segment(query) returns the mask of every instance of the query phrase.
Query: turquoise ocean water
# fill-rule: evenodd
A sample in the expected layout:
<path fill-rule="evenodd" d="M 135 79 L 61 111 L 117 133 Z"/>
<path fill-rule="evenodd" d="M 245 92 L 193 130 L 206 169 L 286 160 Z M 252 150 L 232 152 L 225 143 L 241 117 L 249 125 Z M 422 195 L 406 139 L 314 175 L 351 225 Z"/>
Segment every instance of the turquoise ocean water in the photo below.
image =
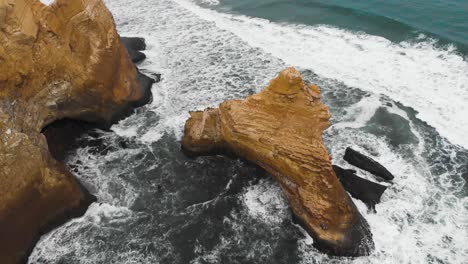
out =
<path fill-rule="evenodd" d="M 220 0 L 216 7 L 220 10 L 268 19 L 272 21 L 294 23 L 301 23 L 309 25 L 326 24 L 357 31 L 363 31 L 369 34 L 383 36 L 393 41 L 399 41 L 416 37 L 420 32 L 439 40 L 441 44 L 456 44 L 460 50 L 467 51 L 468 39 L 468 1 L 464 0 L 361 0 L 354 1 L 350 0 L 228 0 Z"/>

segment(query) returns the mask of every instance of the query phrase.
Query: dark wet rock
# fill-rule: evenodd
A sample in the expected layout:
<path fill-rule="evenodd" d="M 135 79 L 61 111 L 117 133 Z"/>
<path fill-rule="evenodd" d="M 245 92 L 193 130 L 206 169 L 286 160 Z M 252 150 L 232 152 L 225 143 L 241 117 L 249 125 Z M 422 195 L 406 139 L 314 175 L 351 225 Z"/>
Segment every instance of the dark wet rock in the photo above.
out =
<path fill-rule="evenodd" d="M 155 81 L 156 82 L 160 82 L 161 80 L 161 74 L 159 73 L 154 73 L 152 74 L 151 74 L 153 78 Z"/>
<path fill-rule="evenodd" d="M 160 74 L 151 74 L 156 77 L 153 78 L 144 74 L 137 68 L 137 77 L 139 85 L 140 90 L 143 95 L 142 98 L 133 104 L 133 107 L 141 106 L 151 102 L 152 98 L 151 88 L 153 84 L 160 81 Z M 140 51 L 146 49 L 145 39 L 140 37 L 120 37 L 121 41 L 123 45 L 127 50 L 132 62 L 137 63 L 142 61 L 146 59 L 146 55 Z"/>
<path fill-rule="evenodd" d="M 394 176 L 384 167 L 379 163 L 373 159 L 362 154 L 348 147 L 345 152 L 344 159 L 345 160 L 352 165 L 356 166 L 388 181 L 394 180 Z"/>
<path fill-rule="evenodd" d="M 140 51 L 146 49 L 146 45 L 145 40 L 144 38 L 136 37 L 120 37 L 121 41 L 123 45 L 127 50 L 132 62 L 137 63 L 142 61 L 146 59 L 146 55 Z"/>
<path fill-rule="evenodd" d="M 354 170 L 344 169 L 336 165 L 333 165 L 333 168 L 336 174 L 343 186 L 345 190 L 351 194 L 351 196 L 364 202 L 367 206 L 371 210 L 375 211 L 375 205 L 380 202 L 381 197 L 386 189 L 387 187 L 373 182 L 360 177 L 355 174 L 357 172 Z"/>
<path fill-rule="evenodd" d="M 144 95 L 141 100 L 137 102 L 134 106 L 136 107 L 144 105 L 149 103 L 152 99 L 152 95 L 151 90 L 152 86 L 156 81 L 156 80 L 138 71 L 138 76 L 137 76 L 140 87 L 141 90 L 142 88 L 143 95 Z"/>
<path fill-rule="evenodd" d="M 139 51 L 147 49 L 146 48 L 146 43 L 144 38 L 140 37 L 121 37 L 121 42 L 127 49 L 131 49 Z"/>
<path fill-rule="evenodd" d="M 142 52 L 135 50 L 131 49 L 127 49 L 131 60 L 132 60 L 133 63 L 138 63 L 146 59 L 146 55 Z"/>

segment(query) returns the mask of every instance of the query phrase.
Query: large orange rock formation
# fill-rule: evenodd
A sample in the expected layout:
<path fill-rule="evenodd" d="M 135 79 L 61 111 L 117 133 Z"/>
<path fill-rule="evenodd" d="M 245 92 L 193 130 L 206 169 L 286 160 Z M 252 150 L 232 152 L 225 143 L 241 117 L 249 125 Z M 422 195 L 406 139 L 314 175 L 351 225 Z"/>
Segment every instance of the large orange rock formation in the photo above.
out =
<path fill-rule="evenodd" d="M 182 144 L 183 149 L 190 154 L 201 155 L 224 152 L 232 152 L 260 166 L 274 176 L 281 186 L 296 218 L 314 238 L 314 245 L 324 251 L 335 255 L 356 256 L 369 254 L 374 247 L 369 226 L 339 182 L 332 167 L 331 160 L 322 140 L 322 133 L 329 125 L 329 110 L 320 100 L 320 89 L 314 85 L 305 85 L 300 73 L 293 68 L 288 68 L 280 73 L 264 90 L 243 100 L 233 100 L 224 102 L 216 109 L 210 109 L 190 113 L 191 117 L 186 123 Z"/>
<path fill-rule="evenodd" d="M 112 16 L 101 0 L 57 0 L 48 7 L 37 0 L 0 0 L 0 263 L 8 264 L 23 261 L 38 235 L 52 223 L 59 221 L 62 216 L 75 214 L 77 209 L 89 202 L 79 184 L 69 173 L 64 166 L 53 159 L 48 150 L 47 143 L 41 131 L 45 126 L 58 119 L 69 118 L 108 124 L 130 108 L 146 100 L 147 93 L 141 89 L 137 82 L 137 72 L 120 42 Z"/>

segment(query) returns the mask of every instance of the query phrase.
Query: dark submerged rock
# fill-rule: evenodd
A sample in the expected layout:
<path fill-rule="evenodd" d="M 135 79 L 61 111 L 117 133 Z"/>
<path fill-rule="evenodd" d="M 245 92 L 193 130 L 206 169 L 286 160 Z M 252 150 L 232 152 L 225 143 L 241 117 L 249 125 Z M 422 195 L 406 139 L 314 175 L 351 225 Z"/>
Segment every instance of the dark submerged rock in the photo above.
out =
<path fill-rule="evenodd" d="M 333 165 L 333 169 L 335 170 L 336 174 L 343 186 L 345 190 L 349 192 L 351 196 L 364 202 L 367 206 L 371 210 L 375 211 L 375 205 L 380 202 L 380 199 L 387 187 L 370 181 L 357 176 L 356 171 L 342 168 L 336 165 Z"/>
<path fill-rule="evenodd" d="M 348 147 L 345 152 L 344 159 L 345 160 L 352 165 L 353 165 L 369 172 L 388 181 L 394 180 L 394 176 L 384 167 L 379 163 L 373 159 L 362 154 Z"/>
<path fill-rule="evenodd" d="M 388 111 L 386 107 L 379 107 L 371 119 L 367 123 L 364 129 L 368 132 L 380 137 L 385 137 L 389 142 L 393 146 L 397 147 L 402 144 L 417 144 L 418 142 L 416 135 L 412 132 L 409 120 L 397 114 L 392 113 Z"/>

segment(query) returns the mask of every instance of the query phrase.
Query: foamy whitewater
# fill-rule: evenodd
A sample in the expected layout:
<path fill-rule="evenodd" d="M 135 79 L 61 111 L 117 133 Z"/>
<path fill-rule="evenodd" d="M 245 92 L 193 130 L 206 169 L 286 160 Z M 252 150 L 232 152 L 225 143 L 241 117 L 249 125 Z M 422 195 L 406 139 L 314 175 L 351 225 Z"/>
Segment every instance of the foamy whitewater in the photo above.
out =
<path fill-rule="evenodd" d="M 106 0 L 122 36 L 143 36 L 148 44 L 147 59 L 138 66 L 144 73 L 162 73 L 162 81 L 153 87 L 154 101 L 113 127 L 113 132 L 98 132 L 105 148 L 97 151 L 92 147 L 81 148 L 68 160 L 68 164 L 87 188 L 98 197 L 98 203 L 91 205 L 86 214 L 43 236 L 30 257 L 29 263 L 319 263 L 466 263 L 468 259 L 468 192 L 465 182 L 468 175 L 468 109 L 468 63 L 452 47 L 438 48 L 427 38 L 400 43 L 393 43 L 381 37 L 352 32 L 329 26 L 314 26 L 279 24 L 256 18 L 220 13 L 187 0 L 130 1 Z M 353 200 L 371 227 L 376 247 L 371 256 L 352 259 L 332 257 L 321 253 L 312 246 L 313 240 L 302 228 L 292 223 L 289 209 L 278 185 L 260 169 L 241 161 L 219 156 L 189 159 L 180 152 L 179 142 L 188 111 L 214 106 L 227 99 L 240 98 L 259 91 L 281 70 L 290 65 L 300 68 L 305 79 L 320 86 L 323 100 L 330 108 L 332 125 L 323 136 L 335 164 L 351 168 L 342 158 L 346 147 L 351 146 L 374 157 L 396 175 L 393 185 L 389 184 L 376 213 L 369 212 L 361 201 Z M 359 175 L 374 181 L 372 175 L 358 169 Z M 83 140 L 96 140 L 90 135 Z M 215 0 L 203 4 L 217 4 Z"/>

